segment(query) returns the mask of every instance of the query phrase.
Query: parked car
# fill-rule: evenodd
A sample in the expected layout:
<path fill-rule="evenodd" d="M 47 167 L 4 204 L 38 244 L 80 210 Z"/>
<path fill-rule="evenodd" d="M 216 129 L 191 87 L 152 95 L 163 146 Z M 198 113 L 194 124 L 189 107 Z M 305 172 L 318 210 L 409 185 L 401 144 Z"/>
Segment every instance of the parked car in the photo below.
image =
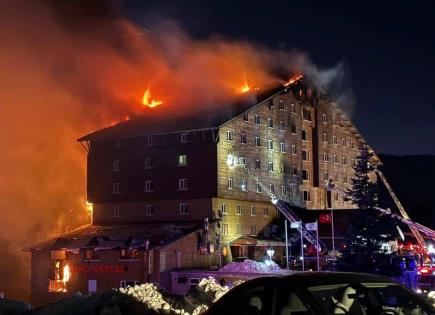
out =
<path fill-rule="evenodd" d="M 300 272 L 291 275 L 256 278 L 248 281 L 234 288 L 209 308 L 206 315 L 281 315 L 310 314 L 357 314 L 369 315 L 373 314 L 392 315 L 403 315 L 407 314 L 418 315 L 435 314 L 435 309 L 427 300 L 403 286 L 393 282 L 386 277 L 356 273 L 322 272 Z"/>

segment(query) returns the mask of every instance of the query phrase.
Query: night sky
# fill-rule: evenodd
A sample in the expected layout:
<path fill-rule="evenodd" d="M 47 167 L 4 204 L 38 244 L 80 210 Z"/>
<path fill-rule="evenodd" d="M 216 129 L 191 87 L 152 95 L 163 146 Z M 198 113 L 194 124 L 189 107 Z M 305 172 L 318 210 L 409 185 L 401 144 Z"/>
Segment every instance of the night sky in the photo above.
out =
<path fill-rule="evenodd" d="M 122 3 L 125 16 L 144 28 L 152 29 L 152 19 L 157 18 L 168 18 L 176 21 L 194 38 L 203 38 L 213 34 L 220 34 L 229 38 L 253 41 L 272 48 L 296 49 L 306 53 L 316 65 L 325 69 L 342 62 L 345 70 L 345 86 L 352 89 L 355 103 L 352 113 L 352 120 L 366 139 L 377 152 L 397 154 L 435 154 L 435 108 L 434 104 L 435 74 L 435 3 L 412 1 L 383 1 L 373 2 L 365 1 L 352 4 L 346 1 L 340 2 L 323 1 L 318 4 L 306 1 L 178 1 L 150 1 L 129 0 Z"/>

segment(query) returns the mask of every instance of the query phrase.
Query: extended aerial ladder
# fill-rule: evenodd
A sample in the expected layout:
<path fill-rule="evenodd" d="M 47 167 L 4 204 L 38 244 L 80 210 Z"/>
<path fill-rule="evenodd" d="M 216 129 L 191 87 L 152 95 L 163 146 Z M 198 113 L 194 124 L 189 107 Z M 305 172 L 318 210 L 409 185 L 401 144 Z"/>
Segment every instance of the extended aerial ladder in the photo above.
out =
<path fill-rule="evenodd" d="M 230 154 L 228 155 L 227 164 L 229 165 L 236 166 L 246 171 L 249 176 L 254 179 L 256 183 L 260 186 L 262 191 L 271 199 L 271 201 L 284 216 L 289 222 L 302 222 L 300 218 L 292 211 L 288 203 L 278 198 L 262 181 L 256 174 L 243 163 L 239 163 L 238 159 Z M 307 230 L 303 224 L 299 227 L 301 228 L 303 237 L 311 244 L 317 247 L 317 241 L 315 236 Z"/>

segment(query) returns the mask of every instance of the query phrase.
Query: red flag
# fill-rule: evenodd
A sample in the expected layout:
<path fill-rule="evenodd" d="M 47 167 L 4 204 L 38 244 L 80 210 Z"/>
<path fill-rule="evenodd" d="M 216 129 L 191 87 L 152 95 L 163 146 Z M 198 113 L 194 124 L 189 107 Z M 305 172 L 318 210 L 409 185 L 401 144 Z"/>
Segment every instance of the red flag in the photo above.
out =
<path fill-rule="evenodd" d="M 319 217 L 319 223 L 331 223 L 332 221 L 331 215 L 329 214 L 320 214 Z"/>

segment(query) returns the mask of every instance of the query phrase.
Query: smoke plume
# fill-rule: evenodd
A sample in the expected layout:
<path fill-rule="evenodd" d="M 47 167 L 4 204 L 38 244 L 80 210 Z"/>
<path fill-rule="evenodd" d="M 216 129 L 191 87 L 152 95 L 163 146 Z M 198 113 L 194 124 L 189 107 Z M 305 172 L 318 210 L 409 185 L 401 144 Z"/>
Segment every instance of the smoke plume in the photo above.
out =
<path fill-rule="evenodd" d="M 237 95 L 246 83 L 252 86 L 266 87 L 277 84 L 281 79 L 274 75 L 274 68 L 284 68 L 290 73 L 301 73 L 313 66 L 304 54 L 293 51 L 275 51 L 246 42 L 229 40 L 217 36 L 202 40 L 193 40 L 174 23 L 166 21 L 148 32 L 138 28 L 121 15 L 115 3 L 104 1 L 14 1 L 0 0 L 0 112 L 0 141 L 2 145 L 0 179 L 0 220 L 5 228 L 0 229 L 0 240 L 10 245 L 3 247 L 5 257 L 11 257 L 10 264 L 16 266 L 15 280 L 22 281 L 18 274 L 28 274 L 29 265 L 22 265 L 21 248 L 89 221 L 89 215 L 85 207 L 85 196 L 86 155 L 76 139 L 86 133 L 133 115 L 153 115 L 159 108 L 144 108 L 141 102 L 145 90 L 149 89 L 152 98 L 162 100 L 174 115 L 188 113 L 200 104 L 217 104 Z M 5 290 L 14 297 L 21 297 L 9 290 L 4 277 L 0 277 L 0 291 Z"/>

